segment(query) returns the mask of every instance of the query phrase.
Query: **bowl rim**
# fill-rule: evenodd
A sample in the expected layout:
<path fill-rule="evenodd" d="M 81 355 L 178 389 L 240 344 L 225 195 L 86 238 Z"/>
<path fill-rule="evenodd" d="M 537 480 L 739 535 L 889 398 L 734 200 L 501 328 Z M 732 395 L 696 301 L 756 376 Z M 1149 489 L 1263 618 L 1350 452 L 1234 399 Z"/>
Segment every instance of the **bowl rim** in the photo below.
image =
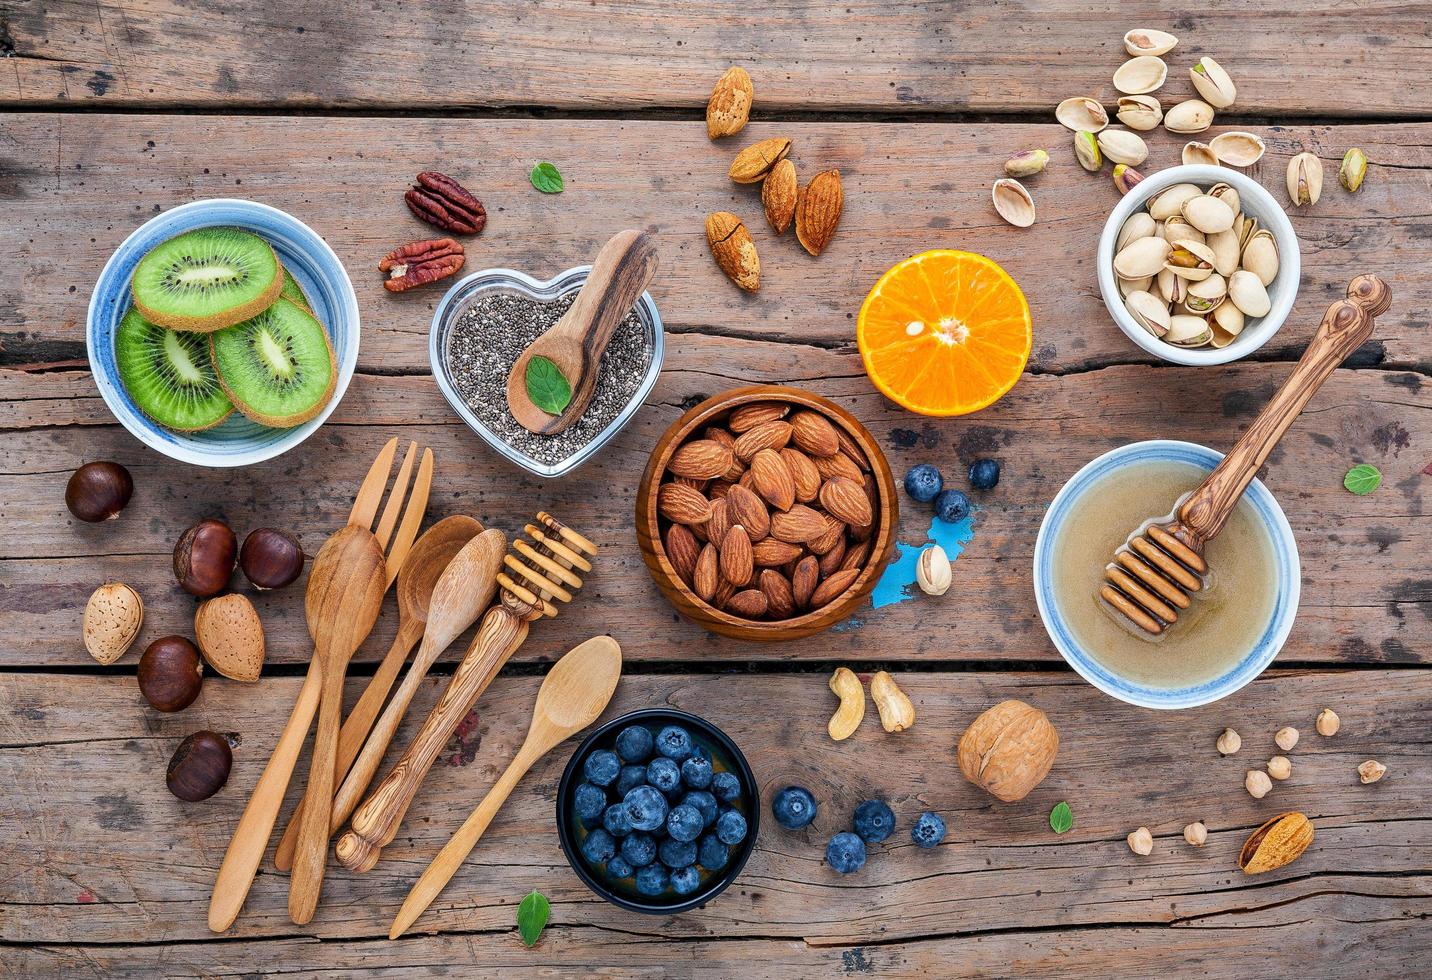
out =
<path fill-rule="evenodd" d="M 555 806 L 559 843 L 568 863 L 588 888 L 600 897 L 621 908 L 647 914 L 675 914 L 706 904 L 725 890 L 740 874 L 754 851 L 759 829 L 761 804 L 760 787 L 746 758 L 734 741 L 713 722 L 677 708 L 649 707 L 630 711 L 601 725 L 586 736 L 570 756 L 559 781 Z M 735 855 L 711 886 L 676 903 L 660 904 L 632 899 L 609 888 L 588 868 L 576 849 L 567 817 L 571 805 L 570 798 L 579 782 L 578 767 L 599 741 L 615 729 L 648 719 L 661 719 L 700 729 L 703 734 L 720 744 L 730 757 L 746 798 L 750 801 L 745 814 L 748 830 L 739 855 Z"/>
<path fill-rule="evenodd" d="M 1168 362 L 1188 366 L 1218 365 L 1240 360 L 1258 350 L 1280 330 L 1291 311 L 1299 291 L 1301 275 L 1300 247 L 1290 218 L 1267 189 L 1244 173 L 1223 166 L 1183 165 L 1159 171 L 1141 181 L 1113 207 L 1100 234 L 1096 255 L 1096 272 L 1103 303 L 1122 332 L 1140 348 Z M 1119 293 L 1112 266 L 1114 243 L 1126 219 L 1154 194 L 1174 184 L 1187 182 L 1206 187 L 1218 182 L 1228 183 L 1238 191 L 1241 200 L 1255 202 L 1261 227 L 1272 231 L 1279 251 L 1280 268 L 1271 291 L 1272 307 L 1268 313 L 1225 348 L 1184 349 L 1164 343 L 1133 322 Z"/>
<path fill-rule="evenodd" d="M 86 346 L 91 375 L 111 415 L 135 438 L 151 449 L 177 461 L 209 468 L 238 468 L 277 457 L 305 441 L 328 419 L 344 396 L 355 371 L 361 338 L 361 321 L 356 293 L 345 267 L 326 239 L 303 221 L 272 205 L 240 198 L 206 198 L 183 203 L 153 216 L 131 231 L 110 254 L 95 281 L 87 311 Z M 270 444 L 242 452 L 220 455 L 203 448 L 202 433 L 181 433 L 185 441 L 171 442 L 161 441 L 139 425 L 141 417 L 131 412 L 117 378 L 110 377 L 102 368 L 96 353 L 101 327 L 102 308 L 110 281 L 118 278 L 118 265 L 128 259 L 134 245 L 152 226 L 182 223 L 196 215 L 227 208 L 259 215 L 291 229 L 325 260 L 316 264 L 338 271 L 331 283 L 341 306 L 341 315 L 333 319 L 350 327 L 344 330 L 345 339 L 351 340 L 337 366 L 338 378 L 328 403 L 313 419 L 286 430 Z M 224 221 L 200 222 L 165 233 L 165 239 L 202 227 L 245 226 L 230 218 Z M 338 323 L 323 325 L 332 339 L 340 329 Z M 116 285 L 127 291 L 132 274 Z M 265 238 L 263 228 L 248 229 Z"/>
<path fill-rule="evenodd" d="M 1278 592 L 1270 622 L 1253 650 L 1236 665 L 1218 677 L 1186 688 L 1155 688 L 1119 677 L 1098 663 L 1075 642 L 1052 595 L 1052 545 L 1070 506 L 1108 469 L 1136 461 L 1176 459 L 1212 469 L 1225 454 L 1196 443 L 1178 440 L 1147 440 L 1129 443 L 1106 452 L 1082 466 L 1060 489 L 1046 511 L 1036 539 L 1032 571 L 1036 602 L 1045 631 L 1065 661 L 1091 685 L 1120 701 L 1142 707 L 1165 710 L 1191 708 L 1208 704 L 1233 694 L 1260 676 L 1281 650 L 1293 626 L 1300 601 L 1301 567 L 1295 534 L 1275 497 L 1259 479 L 1252 480 L 1246 492 L 1271 540 L 1280 574 Z"/>

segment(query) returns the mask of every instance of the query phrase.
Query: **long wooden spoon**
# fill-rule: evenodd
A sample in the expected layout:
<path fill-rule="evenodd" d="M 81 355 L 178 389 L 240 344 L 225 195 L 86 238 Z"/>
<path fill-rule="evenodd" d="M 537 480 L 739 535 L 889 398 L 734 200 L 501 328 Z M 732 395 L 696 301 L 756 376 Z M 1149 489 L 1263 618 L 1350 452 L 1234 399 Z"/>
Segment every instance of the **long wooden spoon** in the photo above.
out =
<path fill-rule="evenodd" d="M 428 867 L 407 896 L 388 936 L 394 940 L 407 930 L 447 885 L 525 773 L 549 751 L 596 720 L 611 700 L 621 674 L 622 659 L 619 645 L 610 636 L 598 636 L 584 642 L 563 656 L 547 674 L 538 693 L 526 739 L 506 771 Z"/>
<path fill-rule="evenodd" d="M 463 546 L 483 530 L 482 522 L 464 515 L 453 515 L 438 521 L 415 542 L 398 575 L 397 594 L 399 625 L 391 646 L 358 701 L 344 720 L 339 735 L 337 781 L 345 776 L 363 745 L 407 657 L 424 633 L 428 616 L 429 604 L 439 577 Z M 301 799 L 278 844 L 274 862 L 279 871 L 288 871 L 292 863 L 306 797 Z"/>

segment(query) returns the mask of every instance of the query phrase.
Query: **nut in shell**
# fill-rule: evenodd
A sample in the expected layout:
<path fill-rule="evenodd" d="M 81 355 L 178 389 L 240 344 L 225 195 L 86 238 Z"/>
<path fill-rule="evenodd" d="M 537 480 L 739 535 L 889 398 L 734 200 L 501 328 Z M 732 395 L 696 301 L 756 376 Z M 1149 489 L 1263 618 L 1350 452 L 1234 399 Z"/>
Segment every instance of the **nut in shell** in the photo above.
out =
<path fill-rule="evenodd" d="M 1123 278 L 1134 279 L 1157 274 L 1164 268 L 1171 251 L 1170 243 L 1161 238 L 1146 237 L 1131 242 L 1116 254 L 1113 263 L 1115 272 Z"/>
<path fill-rule="evenodd" d="M 886 732 L 892 733 L 903 731 L 913 726 L 915 719 L 915 710 L 909 698 L 898 686 L 888 672 L 881 670 L 871 677 L 870 692 L 878 710 L 882 726 Z"/>
<path fill-rule="evenodd" d="M 105 583 L 94 591 L 87 603 L 83 617 L 83 636 L 86 649 L 97 662 L 106 665 L 113 663 L 123 656 L 137 637 L 143 622 L 144 610 L 142 601 L 137 591 L 122 583 Z"/>
<path fill-rule="evenodd" d="M 795 228 L 798 241 L 811 256 L 818 256 L 823 252 L 833 237 L 843 211 L 843 189 L 839 170 L 832 169 L 816 174 L 798 194 L 795 212 Z"/>
<path fill-rule="evenodd" d="M 952 583 L 952 566 L 944 549 L 939 545 L 931 545 L 923 550 L 917 559 L 916 580 L 922 591 L 929 595 L 936 596 L 944 595 L 949 589 Z"/>
<path fill-rule="evenodd" d="M 1056 109 L 1056 120 L 1067 128 L 1076 132 L 1086 131 L 1096 133 L 1108 125 L 1108 115 L 1102 104 L 1093 98 L 1083 97 L 1073 97 L 1062 101 Z"/>
<path fill-rule="evenodd" d="M 1316 155 L 1309 152 L 1301 152 L 1289 160 L 1286 183 L 1290 201 L 1296 206 L 1316 204 L 1320 197 L 1323 183 L 1323 169 L 1321 161 Z"/>
<path fill-rule="evenodd" d="M 729 168 L 728 174 L 733 181 L 747 184 L 760 182 L 772 168 L 789 154 L 791 147 L 791 139 L 777 137 L 760 141 L 745 148 L 738 153 Z"/>
<path fill-rule="evenodd" d="M 1250 836 L 1241 849 L 1237 864 L 1245 874 L 1254 875 L 1278 869 L 1292 862 L 1302 855 L 1314 839 L 1314 826 L 1303 813 L 1289 812 L 1271 818 Z"/>
<path fill-rule="evenodd" d="M 1033 200 L 1027 189 L 1018 181 L 1011 178 L 1001 178 L 994 182 L 991 192 L 992 203 L 997 213 L 1009 224 L 1019 228 L 1029 227 L 1035 222 L 1036 212 Z"/>
<path fill-rule="evenodd" d="M 1190 70 L 1190 77 L 1194 87 L 1205 101 L 1215 108 L 1226 108 L 1232 105 L 1236 97 L 1236 88 L 1226 70 L 1213 59 L 1205 56 L 1198 61 Z"/>
<path fill-rule="evenodd" d="M 1059 742 L 1057 731 L 1043 712 L 1022 701 L 1007 700 L 988 709 L 977 718 L 962 735 L 957 746 L 957 762 L 967 780 L 1005 802 L 1013 802 L 1024 798 L 1044 779 L 1054 764 Z"/>
<path fill-rule="evenodd" d="M 1118 98 L 1116 115 L 1120 122 L 1132 130 L 1151 131 L 1159 125 L 1163 118 L 1163 109 L 1158 99 L 1150 95 L 1125 95 Z"/>
<path fill-rule="evenodd" d="M 242 594 L 232 593 L 202 603 L 195 614 L 195 637 L 204 659 L 221 675 L 238 681 L 253 682 L 258 681 L 265 657 L 265 639 L 261 621 L 251 602 Z"/>
<path fill-rule="evenodd" d="M 1148 156 L 1148 148 L 1144 140 L 1135 133 L 1125 130 L 1112 130 L 1106 129 L 1096 137 L 1098 147 L 1104 157 L 1113 163 L 1134 166 L 1142 163 Z"/>
<path fill-rule="evenodd" d="M 1125 299 L 1125 305 L 1130 315 L 1137 323 L 1156 337 L 1163 337 L 1169 331 L 1171 318 L 1168 305 L 1145 290 L 1131 292 Z"/>
<path fill-rule="evenodd" d="M 739 217 L 729 212 L 715 212 L 706 219 L 706 232 L 709 245 L 719 267 L 734 283 L 747 292 L 756 292 L 760 285 L 760 263 L 756 248 L 747 229 Z"/>
<path fill-rule="evenodd" d="M 1169 109 L 1164 115 L 1164 126 L 1169 132 L 1181 134 L 1196 134 L 1207 130 L 1212 124 L 1214 116 L 1214 108 L 1203 101 L 1194 99 L 1181 102 Z"/>
<path fill-rule="evenodd" d="M 733 66 L 726 71 L 717 82 L 709 99 L 706 114 L 708 137 L 712 140 L 740 132 L 747 124 L 753 100 L 753 85 L 748 72 L 740 66 Z"/>
<path fill-rule="evenodd" d="M 777 235 L 782 234 L 790 224 L 794 217 L 798 192 L 798 182 L 794 164 L 787 158 L 778 162 L 763 179 L 761 197 L 766 219 Z"/>

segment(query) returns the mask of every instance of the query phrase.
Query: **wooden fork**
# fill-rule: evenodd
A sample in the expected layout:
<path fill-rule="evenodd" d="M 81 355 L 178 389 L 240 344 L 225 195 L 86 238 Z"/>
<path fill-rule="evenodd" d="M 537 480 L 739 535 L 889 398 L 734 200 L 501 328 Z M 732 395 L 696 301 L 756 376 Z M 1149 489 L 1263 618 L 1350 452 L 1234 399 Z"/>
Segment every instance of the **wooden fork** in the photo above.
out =
<path fill-rule="evenodd" d="M 232 924 L 245 901 L 272 831 L 298 756 L 317 709 L 322 687 L 322 663 L 314 656 L 291 715 L 241 817 L 219 869 L 207 918 L 212 931 L 223 932 Z M 385 584 L 390 587 L 414 540 L 426 508 L 431 483 L 433 462 L 431 449 L 425 449 L 409 495 L 408 483 L 417 453 L 417 444 L 411 442 L 381 517 L 377 517 L 399 441 L 395 436 L 384 445 L 362 482 L 348 519 L 348 526 L 370 530 L 385 553 Z"/>

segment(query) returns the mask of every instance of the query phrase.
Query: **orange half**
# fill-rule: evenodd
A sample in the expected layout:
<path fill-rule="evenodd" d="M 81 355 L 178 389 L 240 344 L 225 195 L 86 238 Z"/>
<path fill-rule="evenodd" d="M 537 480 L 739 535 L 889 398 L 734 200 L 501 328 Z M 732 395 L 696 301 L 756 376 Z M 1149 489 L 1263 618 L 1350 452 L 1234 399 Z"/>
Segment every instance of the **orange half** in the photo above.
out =
<path fill-rule="evenodd" d="M 907 259 L 890 268 L 873 287 L 863 303 L 857 323 L 857 341 L 867 375 L 882 393 L 908 410 L 931 416 L 955 416 L 977 411 L 997 401 L 1020 379 L 1032 348 L 1031 312 L 1020 288 L 999 265 L 982 255 L 956 250 L 930 250 Z"/>

